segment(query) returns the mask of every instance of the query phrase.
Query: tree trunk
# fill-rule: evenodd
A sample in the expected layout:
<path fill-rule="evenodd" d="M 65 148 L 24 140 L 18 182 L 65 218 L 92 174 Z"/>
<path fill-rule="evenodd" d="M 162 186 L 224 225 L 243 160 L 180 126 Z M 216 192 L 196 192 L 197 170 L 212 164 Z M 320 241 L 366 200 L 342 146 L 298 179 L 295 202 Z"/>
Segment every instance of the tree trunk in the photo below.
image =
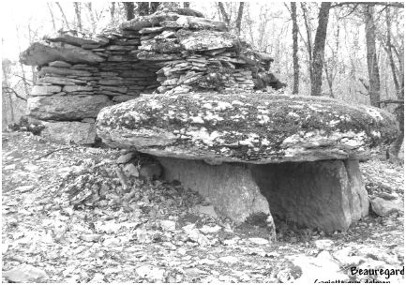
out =
<path fill-rule="evenodd" d="M 322 2 L 321 5 L 318 18 L 318 26 L 315 37 L 313 52 L 312 68 L 311 87 L 311 96 L 321 96 L 322 78 L 324 58 L 325 42 L 326 38 L 328 21 L 329 17 L 329 13 L 331 2 Z"/>
<path fill-rule="evenodd" d="M 302 2 L 300 2 L 303 14 L 304 21 L 305 23 L 307 38 L 306 46 L 307 48 L 309 60 L 308 65 L 308 67 L 310 78 L 312 78 L 312 57 L 313 59 L 312 52 L 312 37 L 311 30 L 307 14 L 307 10 L 306 3 Z"/>
<path fill-rule="evenodd" d="M 380 78 L 375 43 L 376 43 L 375 26 L 373 18 L 373 6 L 369 5 L 364 5 L 365 29 L 366 36 L 367 54 L 367 61 L 369 80 L 369 90 L 370 102 L 372 106 L 379 107 L 380 95 Z"/>
<path fill-rule="evenodd" d="M 56 31 L 56 25 L 54 15 L 51 7 L 51 3 L 49 2 L 47 2 L 47 4 L 51 17 L 51 19 L 54 31 Z"/>
<path fill-rule="evenodd" d="M 293 50 L 293 80 L 293 94 L 298 94 L 299 90 L 299 71 L 298 48 L 298 32 L 297 15 L 297 11 L 296 2 L 291 2 L 291 16 L 293 24 L 292 25 Z"/>
<path fill-rule="evenodd" d="M 134 7 L 135 9 L 134 2 L 123 2 L 125 10 L 126 16 L 126 20 L 128 21 L 135 18 Z M 144 2 L 147 4 L 148 6 L 148 2 Z"/>
<path fill-rule="evenodd" d="M 75 13 L 77 21 L 77 27 L 79 31 L 82 31 L 82 27 L 81 12 L 81 6 L 80 8 L 81 3 L 79 2 L 73 2 Z"/>
<path fill-rule="evenodd" d="M 151 2 L 150 5 L 150 9 L 149 14 L 152 14 L 156 12 L 160 4 L 160 2 Z"/>
<path fill-rule="evenodd" d="M 138 15 L 143 16 L 145 16 L 149 14 L 149 2 L 137 2 L 137 7 Z"/>
<path fill-rule="evenodd" d="M 89 3 L 85 3 L 85 4 L 87 8 L 89 13 L 90 19 L 92 26 L 92 30 L 93 34 L 95 34 L 97 25 L 94 15 L 93 16 L 92 2 L 87 2 Z"/>
<path fill-rule="evenodd" d="M 70 26 L 65 14 L 59 2 L 55 2 L 55 3 L 58 7 L 64 20 L 65 26 L 66 24 L 67 29 L 70 29 Z"/>
<path fill-rule="evenodd" d="M 237 34 L 239 37 L 241 30 L 242 19 L 244 8 L 244 2 L 240 2 L 239 6 L 238 13 L 236 21 L 236 28 Z"/>
<path fill-rule="evenodd" d="M 223 3 L 222 2 L 218 2 L 217 1 L 218 7 L 223 18 L 223 20 L 228 28 L 229 26 L 230 28 L 230 18 L 226 11 Z"/>

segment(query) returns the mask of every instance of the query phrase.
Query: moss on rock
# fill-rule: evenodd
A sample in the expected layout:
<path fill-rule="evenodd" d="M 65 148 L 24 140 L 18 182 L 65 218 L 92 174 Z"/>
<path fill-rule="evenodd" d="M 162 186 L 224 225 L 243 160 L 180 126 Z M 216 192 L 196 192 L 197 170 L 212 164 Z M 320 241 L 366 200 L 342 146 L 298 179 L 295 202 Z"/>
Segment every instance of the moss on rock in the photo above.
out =
<path fill-rule="evenodd" d="M 108 145 L 124 148 L 134 147 L 142 151 L 162 156 L 196 159 L 216 159 L 222 161 L 239 161 L 257 163 L 265 163 L 287 161 L 309 161 L 325 159 L 341 159 L 366 157 L 370 148 L 383 144 L 388 144 L 396 138 L 397 130 L 395 119 L 387 112 L 372 107 L 350 105 L 334 99 L 315 97 L 260 94 L 236 94 L 191 93 L 169 96 L 159 95 L 145 96 L 104 109 L 99 113 L 97 126 L 99 135 Z"/>

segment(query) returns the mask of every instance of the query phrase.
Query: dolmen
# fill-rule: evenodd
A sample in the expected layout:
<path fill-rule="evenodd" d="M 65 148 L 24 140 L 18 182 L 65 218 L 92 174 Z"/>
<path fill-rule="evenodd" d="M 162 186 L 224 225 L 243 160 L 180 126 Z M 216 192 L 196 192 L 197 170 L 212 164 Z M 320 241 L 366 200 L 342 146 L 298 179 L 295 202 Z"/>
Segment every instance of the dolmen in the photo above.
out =
<path fill-rule="evenodd" d="M 355 106 L 334 99 L 308 96 L 278 95 L 263 93 L 229 94 L 203 93 L 186 93 L 173 95 L 147 95 L 116 105 L 104 108 L 98 114 L 96 127 L 98 136 L 110 147 L 135 150 L 155 156 L 163 166 L 165 180 L 179 180 L 184 187 L 197 191 L 211 201 L 218 214 L 228 217 L 237 222 L 243 222 L 253 215 L 264 214 L 269 217 L 276 216 L 297 224 L 330 232 L 347 230 L 350 225 L 368 214 L 369 202 L 359 167 L 359 160 L 368 158 L 372 148 L 391 143 L 396 137 L 398 132 L 395 119 L 388 113 L 379 109 L 361 105 Z"/>

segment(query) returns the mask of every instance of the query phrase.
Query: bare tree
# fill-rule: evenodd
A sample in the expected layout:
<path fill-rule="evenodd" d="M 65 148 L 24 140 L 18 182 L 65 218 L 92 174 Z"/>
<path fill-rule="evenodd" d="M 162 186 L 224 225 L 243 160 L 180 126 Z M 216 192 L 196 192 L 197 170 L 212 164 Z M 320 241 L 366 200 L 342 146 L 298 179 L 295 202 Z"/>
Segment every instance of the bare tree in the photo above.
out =
<path fill-rule="evenodd" d="M 144 16 L 149 14 L 149 3 L 147 2 L 137 2 L 137 11 L 140 16 Z"/>
<path fill-rule="evenodd" d="M 244 8 L 244 2 L 240 2 L 239 6 L 238 13 L 236 21 L 236 27 L 237 35 L 240 35 L 241 30 L 241 26 L 243 14 Z"/>
<path fill-rule="evenodd" d="M 300 2 L 302 10 L 304 21 L 306 29 L 307 41 L 305 41 L 307 49 L 309 62 L 308 66 L 310 78 L 313 78 L 312 71 L 313 73 L 311 65 L 313 56 L 312 53 L 312 45 L 313 47 L 312 40 L 312 32 L 309 21 L 308 16 L 308 11 L 306 5 L 306 3 L 302 2 Z"/>
<path fill-rule="evenodd" d="M 380 95 L 380 80 L 379 69 L 376 50 L 376 40 L 375 29 L 376 29 L 373 17 L 373 6 L 368 4 L 364 6 L 364 11 L 365 31 L 366 37 L 367 57 L 367 61 L 369 80 L 369 90 L 370 102 L 372 106 L 379 107 Z"/>
<path fill-rule="evenodd" d="M 316 32 L 313 50 L 312 68 L 311 87 L 311 96 L 321 96 L 322 79 L 324 56 L 325 44 L 327 32 L 327 28 L 329 16 L 329 12 L 331 4 L 331 2 L 322 2 L 319 12 L 318 21 L 318 26 Z"/>
<path fill-rule="evenodd" d="M 230 28 L 230 18 L 225 9 L 223 2 L 218 2 L 218 7 L 222 16 L 223 20 L 228 28 L 229 26 Z"/>
<path fill-rule="evenodd" d="M 126 20 L 128 20 L 128 21 L 135 18 L 135 7 L 134 2 L 123 2 L 126 14 Z M 147 3 L 148 5 L 148 2 L 144 2 Z"/>
<path fill-rule="evenodd" d="M 51 7 L 52 2 L 47 2 L 47 6 L 50 14 L 53 27 L 54 31 L 56 31 L 56 25 L 54 16 L 53 11 Z"/>
<path fill-rule="evenodd" d="M 62 7 L 61 6 L 59 2 L 55 2 L 55 3 L 59 9 L 63 18 L 64 21 L 64 25 L 65 23 L 67 29 L 70 29 L 70 26 L 66 16 L 64 12 Z"/>
<path fill-rule="evenodd" d="M 290 9 L 291 7 L 290 11 L 292 22 L 292 30 L 293 48 L 293 52 L 292 56 L 293 60 L 293 89 L 292 93 L 294 94 L 298 94 L 299 90 L 299 68 L 300 70 L 298 55 L 298 32 L 299 30 L 297 22 L 297 9 L 296 2 L 291 2 Z"/>
<path fill-rule="evenodd" d="M 82 31 L 82 27 L 81 10 L 81 2 L 73 2 L 75 12 L 77 23 L 77 27 L 79 31 Z"/>

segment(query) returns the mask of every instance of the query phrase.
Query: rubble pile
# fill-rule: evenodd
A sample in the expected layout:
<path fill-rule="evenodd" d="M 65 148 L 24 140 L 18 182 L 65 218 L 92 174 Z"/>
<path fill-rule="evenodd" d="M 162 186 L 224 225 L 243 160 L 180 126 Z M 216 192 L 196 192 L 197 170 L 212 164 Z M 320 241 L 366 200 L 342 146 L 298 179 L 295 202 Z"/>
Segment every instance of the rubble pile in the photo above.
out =
<path fill-rule="evenodd" d="M 104 107 L 136 98 L 141 94 L 160 93 L 170 94 L 197 91 L 213 91 L 224 93 L 263 89 L 270 85 L 276 89 L 283 87 L 282 83 L 269 72 L 269 65 L 273 60 L 269 55 L 257 52 L 228 32 L 224 23 L 205 19 L 202 14 L 190 9 L 170 9 L 166 8 L 148 16 L 140 16 L 130 21 L 122 23 L 120 27 L 107 29 L 95 37 L 90 37 L 74 31 L 60 32 L 56 35 L 44 37 L 43 41 L 32 44 L 20 57 L 21 63 L 38 67 L 38 79 L 28 99 L 28 115 L 33 118 L 42 120 L 46 126 L 43 134 L 54 139 L 82 144 L 92 144 L 95 140 L 94 122 L 99 111 Z"/>

